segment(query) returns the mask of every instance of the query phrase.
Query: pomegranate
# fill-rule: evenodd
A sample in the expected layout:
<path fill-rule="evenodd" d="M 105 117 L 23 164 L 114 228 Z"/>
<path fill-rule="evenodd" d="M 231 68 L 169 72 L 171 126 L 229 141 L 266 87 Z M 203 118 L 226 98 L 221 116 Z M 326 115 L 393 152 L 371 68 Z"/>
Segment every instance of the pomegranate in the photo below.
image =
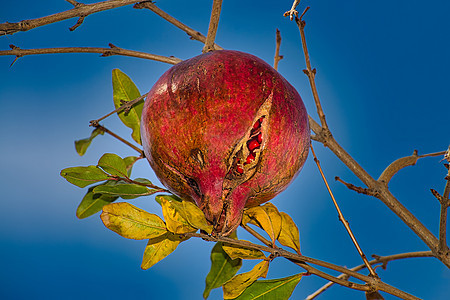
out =
<path fill-rule="evenodd" d="M 302 167 L 308 155 L 310 138 L 307 112 L 297 91 L 272 67 L 255 56 L 237 51 L 222 50 L 203 54 L 179 63 L 163 74 L 150 91 L 145 102 L 142 114 L 141 131 L 145 155 L 160 181 L 171 191 L 183 199 L 194 201 L 214 227 L 214 233 L 227 236 L 239 226 L 245 207 L 256 206 L 269 200 L 285 189 Z"/>

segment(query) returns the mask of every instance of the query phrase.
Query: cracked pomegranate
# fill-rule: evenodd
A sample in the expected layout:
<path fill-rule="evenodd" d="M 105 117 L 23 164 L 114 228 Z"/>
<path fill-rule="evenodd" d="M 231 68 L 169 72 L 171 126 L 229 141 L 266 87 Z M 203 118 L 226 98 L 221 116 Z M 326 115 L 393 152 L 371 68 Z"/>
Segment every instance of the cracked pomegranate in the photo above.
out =
<path fill-rule="evenodd" d="M 299 94 L 276 70 L 260 59 L 252 55 L 236 51 L 224 50 L 206 53 L 179 63 L 167 71 L 155 84 L 149 93 L 142 112 L 141 132 L 145 155 L 161 182 L 175 194 L 184 199 L 194 201 L 214 226 L 214 233 L 227 235 L 237 228 L 241 221 L 244 208 L 258 205 L 271 199 L 286 188 L 302 167 L 308 154 L 310 138 L 307 112 Z"/>

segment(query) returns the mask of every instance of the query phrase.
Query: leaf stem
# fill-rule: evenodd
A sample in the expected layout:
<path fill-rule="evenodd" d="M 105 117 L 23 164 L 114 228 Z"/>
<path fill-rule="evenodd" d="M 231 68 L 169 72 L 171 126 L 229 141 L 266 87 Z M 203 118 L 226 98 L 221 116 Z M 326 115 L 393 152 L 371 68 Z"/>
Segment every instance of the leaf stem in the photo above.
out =
<path fill-rule="evenodd" d="M 142 156 L 144 156 L 144 152 L 139 148 L 129 142 L 116 134 L 103 126 L 99 124 L 92 125 L 92 126 L 100 129 L 104 132 L 107 133 L 125 144 L 135 150 Z"/>

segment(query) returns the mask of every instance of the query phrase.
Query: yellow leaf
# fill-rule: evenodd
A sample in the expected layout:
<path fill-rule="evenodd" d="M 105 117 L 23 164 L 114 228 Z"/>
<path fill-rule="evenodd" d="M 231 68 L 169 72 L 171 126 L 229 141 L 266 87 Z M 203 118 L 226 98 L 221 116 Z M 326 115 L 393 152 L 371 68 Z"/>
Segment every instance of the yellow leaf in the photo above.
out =
<path fill-rule="evenodd" d="M 272 241 L 274 243 L 280 234 L 281 230 L 281 216 L 276 207 L 272 203 L 267 203 L 266 205 L 260 206 L 250 208 L 244 211 L 244 215 L 242 223 L 244 224 L 248 223 L 253 224 L 261 228 L 268 234 Z"/>
<path fill-rule="evenodd" d="M 296 225 L 292 219 L 289 215 L 283 212 L 280 213 L 280 214 L 282 218 L 282 225 L 281 232 L 277 240 L 281 243 L 280 244 L 291 248 L 295 250 L 299 255 L 300 253 L 299 231 Z"/>
<path fill-rule="evenodd" d="M 179 208 L 180 202 L 177 203 L 169 197 L 161 197 L 161 203 L 163 215 L 166 222 L 167 230 L 173 233 L 180 234 L 197 231 L 197 229 L 190 225 L 188 221 L 180 213 L 181 209 Z"/>
<path fill-rule="evenodd" d="M 104 206 L 101 218 L 106 227 L 111 230 L 126 238 L 139 240 L 153 238 L 163 235 L 167 232 L 165 223 L 159 216 L 149 213 L 130 204 L 125 202 L 118 203 L 114 203 Z"/>
<path fill-rule="evenodd" d="M 192 202 L 183 200 L 182 203 L 185 220 L 186 219 L 190 225 L 196 228 L 201 229 L 205 231 L 209 234 L 211 234 L 213 227 L 213 226 L 209 224 L 202 210 L 199 208 L 193 203 Z"/>
<path fill-rule="evenodd" d="M 248 248 L 243 248 L 239 246 L 228 244 L 224 244 L 223 243 L 222 248 L 228 255 L 232 259 L 240 258 L 243 259 L 265 259 L 266 257 L 262 251 L 254 249 Z"/>
<path fill-rule="evenodd" d="M 148 269 L 167 256 L 175 250 L 182 240 L 178 237 L 170 232 L 166 232 L 166 234 L 149 240 L 144 252 L 143 259 L 141 266 L 142 269 L 146 270 Z"/>
<path fill-rule="evenodd" d="M 224 299 L 233 299 L 239 296 L 244 290 L 258 279 L 258 278 L 263 277 L 265 278 L 267 274 L 269 265 L 269 261 L 262 261 L 255 266 L 251 271 L 237 275 L 232 278 L 223 285 L 223 289 Z"/>

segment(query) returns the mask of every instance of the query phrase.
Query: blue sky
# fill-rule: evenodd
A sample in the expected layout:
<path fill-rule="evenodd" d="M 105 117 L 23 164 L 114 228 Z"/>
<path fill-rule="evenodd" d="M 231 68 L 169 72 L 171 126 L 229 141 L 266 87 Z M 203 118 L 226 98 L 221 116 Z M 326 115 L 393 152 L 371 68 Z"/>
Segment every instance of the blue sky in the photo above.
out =
<path fill-rule="evenodd" d="M 75 218 L 75 210 L 85 192 L 67 183 L 59 175 L 61 168 L 94 164 L 104 152 L 113 152 L 126 157 L 134 152 L 107 136 L 98 136 L 85 156 L 79 157 L 74 150 L 73 141 L 90 135 L 89 120 L 95 119 L 112 110 L 111 70 L 119 68 L 133 79 L 143 94 L 171 65 L 129 57 L 100 57 L 96 54 L 65 54 L 22 57 L 10 68 L 13 57 L 0 56 L 0 138 L 0 179 L 2 190 L 0 217 L 0 254 L 2 258 L 0 299 L 92 299 L 97 298 L 200 299 L 204 286 L 204 279 L 210 267 L 209 256 L 213 244 L 192 239 L 182 244 L 175 252 L 149 270 L 143 271 L 139 268 L 145 242 L 124 239 L 103 227 L 98 215 L 82 220 Z M 305 17 L 308 43 L 313 66 L 317 69 L 317 84 L 329 125 L 338 142 L 375 178 L 395 159 L 410 155 L 415 148 L 421 154 L 445 150 L 450 142 L 449 120 L 450 34 L 448 13 L 450 5 L 449 1 L 341 1 L 302 1 L 301 11 L 306 4 L 312 7 Z M 129 6 L 88 16 L 83 25 L 72 33 L 67 29 L 76 23 L 74 19 L 7 36 L 0 37 L 0 50 L 7 50 L 9 43 L 24 48 L 79 46 L 107 47 L 109 42 L 124 48 L 186 59 L 201 53 L 202 45 L 149 11 L 133 9 Z M 273 1 L 252 1 L 224 0 L 216 42 L 223 47 L 251 53 L 272 64 L 275 46 L 275 29 L 280 28 L 282 36 L 280 72 L 300 93 L 310 114 L 317 119 L 308 82 L 302 71 L 304 64 L 297 26 L 281 15 L 292 5 L 291 0 Z M 299 227 L 303 254 L 349 267 L 360 264 L 360 259 L 340 223 L 311 156 L 300 175 L 288 189 L 272 201 L 281 211 L 289 212 Z M 353 193 L 332 179 L 337 176 L 356 184 L 361 184 L 332 153 L 319 144 L 315 144 L 315 149 L 342 209 L 367 255 L 386 255 L 427 249 L 423 242 L 377 199 Z M 390 182 L 391 192 L 436 235 L 438 226 L 439 205 L 428 189 L 443 191 L 445 170 L 438 158 L 425 158 L 412 167 L 400 171 Z M 450 271 L 434 258 L 391 262 L 386 270 L 376 269 L 384 281 L 424 299 L 447 299 L 450 289 Z M 0 22 L 13 22 L 43 16 L 72 8 L 70 4 L 62 0 L 47 0 L 44 5 L 36 1 L 24 0 L 18 5 L 13 1 L 0 1 Z M 194 29 L 207 34 L 211 1 L 159 0 L 158 6 Z M 310 275 L 302 279 L 292 299 L 302 299 L 326 282 Z M 303 270 L 278 258 L 270 267 L 269 278 L 285 277 Z M 361 299 L 362 294 L 336 285 L 318 299 Z M 160 215 L 160 209 L 152 197 L 135 199 L 133 204 Z M 104 122 L 105 126 L 127 138 L 130 133 L 114 116 Z M 134 176 L 156 179 L 147 163 L 142 161 L 136 166 Z M 211 299 L 220 299 L 221 291 L 211 293 Z"/>

